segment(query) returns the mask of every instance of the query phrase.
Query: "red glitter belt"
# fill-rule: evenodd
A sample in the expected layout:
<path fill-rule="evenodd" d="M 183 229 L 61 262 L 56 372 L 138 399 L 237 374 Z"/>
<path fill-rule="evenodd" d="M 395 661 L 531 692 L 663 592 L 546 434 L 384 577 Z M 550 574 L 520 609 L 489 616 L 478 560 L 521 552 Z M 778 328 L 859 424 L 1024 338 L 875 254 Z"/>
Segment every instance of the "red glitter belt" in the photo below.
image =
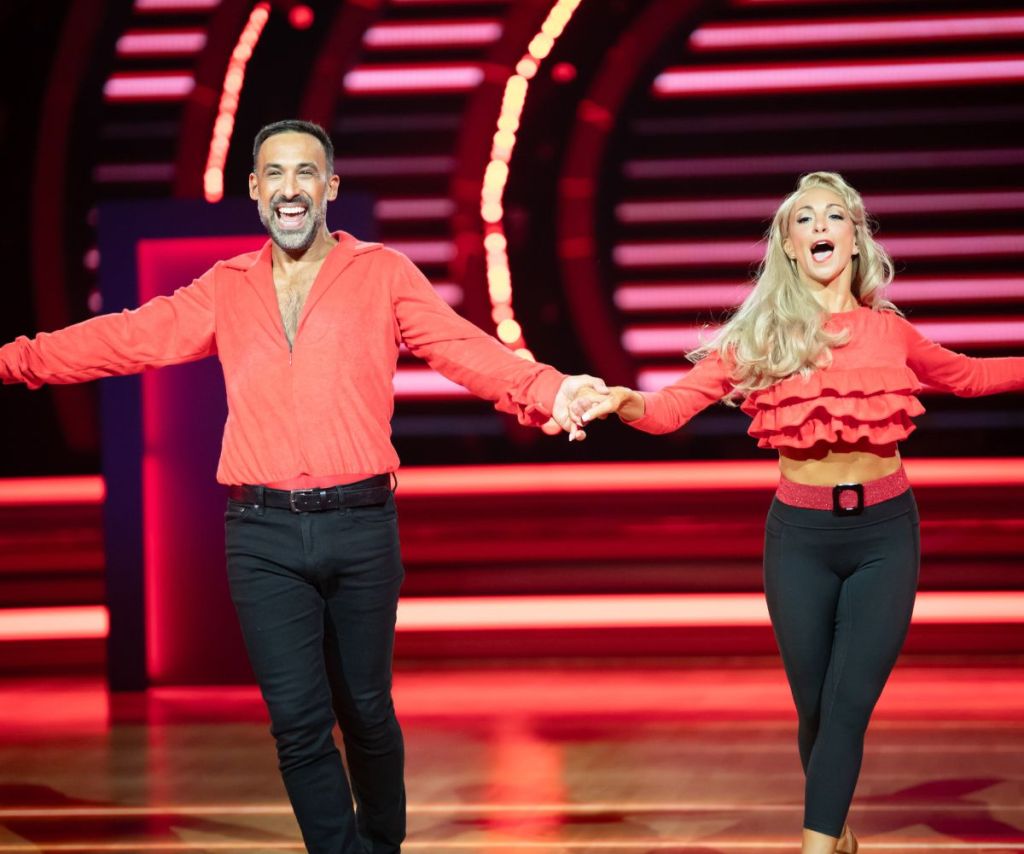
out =
<path fill-rule="evenodd" d="M 777 489 L 776 496 L 780 502 L 792 506 L 810 509 L 831 511 L 837 515 L 856 515 L 862 512 L 864 507 L 881 503 L 902 494 L 911 487 L 902 465 L 899 470 L 882 478 L 864 483 L 842 483 L 830 486 L 800 484 L 782 477 Z"/>

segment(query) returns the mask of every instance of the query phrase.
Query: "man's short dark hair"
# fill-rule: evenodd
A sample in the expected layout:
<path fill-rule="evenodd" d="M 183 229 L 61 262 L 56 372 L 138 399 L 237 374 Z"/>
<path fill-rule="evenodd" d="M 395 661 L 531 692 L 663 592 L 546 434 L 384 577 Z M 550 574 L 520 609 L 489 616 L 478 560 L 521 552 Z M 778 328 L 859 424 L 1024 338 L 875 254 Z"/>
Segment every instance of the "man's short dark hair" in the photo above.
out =
<path fill-rule="evenodd" d="M 292 119 L 286 119 L 266 125 L 260 129 L 255 138 L 253 149 L 253 171 L 257 172 L 257 159 L 259 150 L 265 140 L 276 134 L 292 132 L 304 133 L 315 137 L 321 144 L 324 149 L 328 176 L 332 175 L 334 171 L 334 148 L 331 140 L 325 129 L 318 124 L 304 120 Z"/>

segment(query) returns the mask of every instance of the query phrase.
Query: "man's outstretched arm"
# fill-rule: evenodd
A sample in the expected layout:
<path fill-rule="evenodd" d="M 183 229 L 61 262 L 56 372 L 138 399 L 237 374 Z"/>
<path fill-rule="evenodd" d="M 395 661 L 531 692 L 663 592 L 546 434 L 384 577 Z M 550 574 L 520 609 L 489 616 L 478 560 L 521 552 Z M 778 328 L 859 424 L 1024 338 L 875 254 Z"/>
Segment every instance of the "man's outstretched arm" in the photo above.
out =
<path fill-rule="evenodd" d="M 456 313 L 440 298 L 420 271 L 406 257 L 391 252 L 395 269 L 391 281 L 393 306 L 401 337 L 414 355 L 424 359 L 438 372 L 482 398 L 493 401 L 498 410 L 515 414 L 522 424 L 541 426 L 552 419 L 573 438 L 584 438 L 575 434 L 580 422 L 574 422 L 569 405 L 576 392 L 585 387 L 591 387 L 600 392 L 607 391 L 603 381 L 586 375 L 568 376 L 550 366 L 520 358 L 494 338 Z"/>
<path fill-rule="evenodd" d="M 215 353 L 213 283 L 207 275 L 169 296 L 158 297 L 133 310 L 99 316 L 53 332 L 41 333 L 34 338 L 23 336 L 0 348 L 0 379 L 5 383 L 25 383 L 34 389 L 46 384 L 74 383 L 108 376 L 131 374 L 150 368 L 196 360 Z"/>

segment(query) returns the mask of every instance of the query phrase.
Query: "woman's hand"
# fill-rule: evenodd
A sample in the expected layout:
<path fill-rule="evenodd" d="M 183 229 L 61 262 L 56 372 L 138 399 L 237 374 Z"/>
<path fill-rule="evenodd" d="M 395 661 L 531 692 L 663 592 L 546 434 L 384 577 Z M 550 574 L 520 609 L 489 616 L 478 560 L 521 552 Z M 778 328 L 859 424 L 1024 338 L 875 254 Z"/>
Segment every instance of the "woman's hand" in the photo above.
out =
<path fill-rule="evenodd" d="M 601 393 L 591 389 L 581 389 L 573 401 L 571 408 L 572 415 L 584 424 L 597 419 L 604 419 L 615 412 L 622 421 L 632 421 L 642 417 L 645 411 L 644 399 L 640 393 L 626 387 L 610 387 L 606 393 Z"/>

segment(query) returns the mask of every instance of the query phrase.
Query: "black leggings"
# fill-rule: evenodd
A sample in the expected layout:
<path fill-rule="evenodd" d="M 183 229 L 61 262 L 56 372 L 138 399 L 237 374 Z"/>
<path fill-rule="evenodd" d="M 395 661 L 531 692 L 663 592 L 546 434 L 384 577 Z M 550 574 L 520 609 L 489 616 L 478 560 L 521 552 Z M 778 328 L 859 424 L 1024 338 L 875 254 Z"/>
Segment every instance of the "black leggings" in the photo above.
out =
<path fill-rule="evenodd" d="M 800 755 L 806 777 L 804 828 L 834 837 L 840 837 L 861 767 L 864 736 L 872 712 L 902 647 L 913 610 L 919 565 L 919 521 L 913 493 L 909 490 L 897 497 L 865 508 L 860 516 L 836 516 L 832 512 L 793 507 L 774 500 L 767 518 L 764 563 L 765 589 L 772 624 L 798 714 Z"/>

